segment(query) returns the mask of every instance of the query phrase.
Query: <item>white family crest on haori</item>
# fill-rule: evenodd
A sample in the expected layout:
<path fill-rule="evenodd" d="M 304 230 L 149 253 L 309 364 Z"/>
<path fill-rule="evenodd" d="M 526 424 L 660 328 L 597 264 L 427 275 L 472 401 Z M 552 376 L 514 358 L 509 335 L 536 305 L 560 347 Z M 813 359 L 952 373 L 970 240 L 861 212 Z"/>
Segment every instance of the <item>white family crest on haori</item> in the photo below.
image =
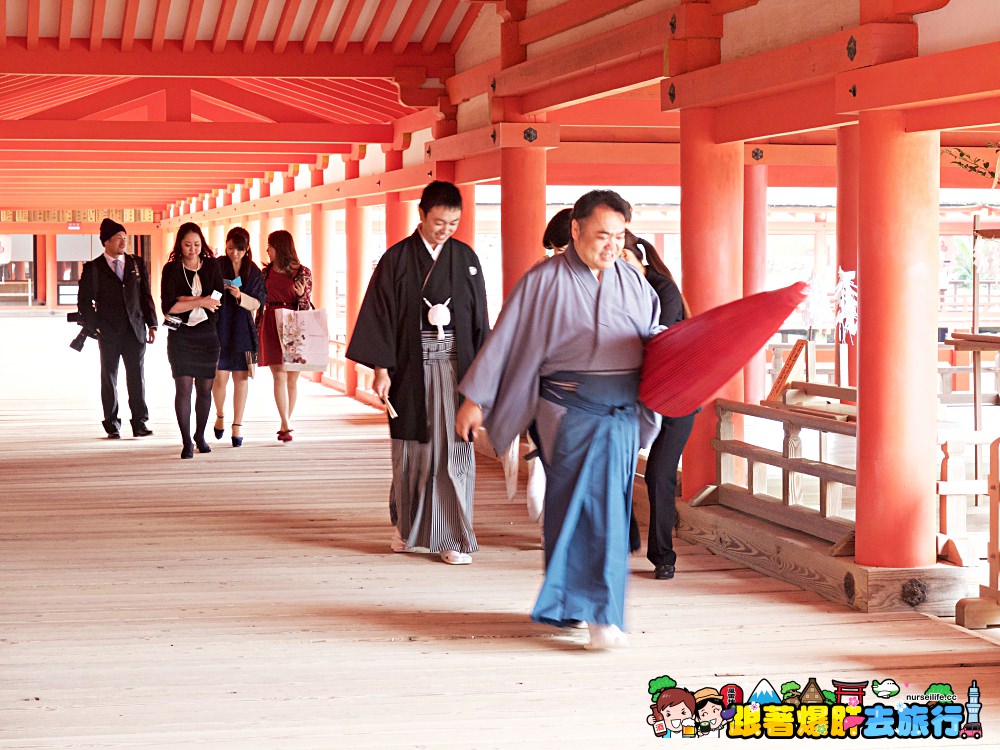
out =
<path fill-rule="evenodd" d="M 838 281 L 835 291 L 837 339 L 841 342 L 846 341 L 849 335 L 852 344 L 857 333 L 858 327 L 858 291 L 855 281 L 856 271 L 846 271 L 838 266 Z"/>
<path fill-rule="evenodd" d="M 470 266 L 469 268 L 469 272 L 471 276 L 473 276 L 477 275 L 478 271 L 478 269 L 474 266 Z"/>
<path fill-rule="evenodd" d="M 451 313 L 447 306 L 451 300 L 450 298 L 443 303 L 432 305 L 425 297 L 424 302 L 429 307 L 428 319 L 431 324 L 437 326 L 438 332 L 437 337 L 439 341 L 445 339 L 444 332 L 444 326 L 450 324 L 451 320 Z"/>

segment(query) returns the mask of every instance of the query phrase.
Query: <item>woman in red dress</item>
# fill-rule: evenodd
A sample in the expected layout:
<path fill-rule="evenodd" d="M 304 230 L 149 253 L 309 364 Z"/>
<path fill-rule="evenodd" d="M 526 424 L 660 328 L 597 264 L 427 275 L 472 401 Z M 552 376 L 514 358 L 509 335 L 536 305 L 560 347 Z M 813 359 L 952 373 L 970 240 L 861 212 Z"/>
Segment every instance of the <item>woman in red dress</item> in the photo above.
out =
<path fill-rule="evenodd" d="M 297 397 L 298 371 L 287 371 L 283 363 L 281 347 L 276 326 L 275 310 L 279 308 L 298 310 L 307 310 L 311 308 L 312 276 L 310 270 L 299 262 L 291 234 L 283 229 L 271 233 L 268 237 L 267 253 L 270 261 L 263 270 L 267 293 L 260 329 L 260 363 L 270 368 L 273 378 L 274 396 L 280 419 L 280 428 L 277 434 L 279 441 L 286 442 L 293 440 L 289 423 Z"/>

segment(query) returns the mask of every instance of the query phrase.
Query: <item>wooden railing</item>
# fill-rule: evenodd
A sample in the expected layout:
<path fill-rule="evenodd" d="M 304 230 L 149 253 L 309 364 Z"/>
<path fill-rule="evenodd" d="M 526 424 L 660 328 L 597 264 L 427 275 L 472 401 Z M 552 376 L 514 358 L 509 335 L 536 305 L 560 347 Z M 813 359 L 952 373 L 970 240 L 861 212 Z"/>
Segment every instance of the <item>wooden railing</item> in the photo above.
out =
<path fill-rule="evenodd" d="M 1000 624 L 1000 438 L 990 443 L 990 464 L 988 485 L 989 501 L 989 522 L 988 557 L 989 565 L 988 584 L 980 586 L 979 596 L 960 600 L 956 607 L 956 621 L 958 625 L 972 629 L 981 629 Z"/>
<path fill-rule="evenodd" d="M 854 469 L 824 462 L 824 436 L 829 433 L 856 437 L 856 423 L 812 416 L 766 406 L 760 406 L 717 398 L 715 404 L 718 417 L 717 436 L 712 442 L 717 458 L 718 503 L 834 543 L 833 554 L 852 554 L 854 521 L 841 515 L 842 486 L 856 486 L 856 473 Z M 778 452 L 734 439 L 733 414 L 759 418 L 782 423 L 784 434 L 782 451 Z M 820 461 L 802 457 L 801 430 L 811 430 L 821 433 Z M 801 480 L 802 475 L 819 478 L 819 510 L 804 505 Z M 766 474 L 768 466 L 780 469 L 782 476 L 782 492 L 780 497 L 767 494 Z M 747 462 L 746 486 L 737 483 L 735 460 L 738 456 Z"/>

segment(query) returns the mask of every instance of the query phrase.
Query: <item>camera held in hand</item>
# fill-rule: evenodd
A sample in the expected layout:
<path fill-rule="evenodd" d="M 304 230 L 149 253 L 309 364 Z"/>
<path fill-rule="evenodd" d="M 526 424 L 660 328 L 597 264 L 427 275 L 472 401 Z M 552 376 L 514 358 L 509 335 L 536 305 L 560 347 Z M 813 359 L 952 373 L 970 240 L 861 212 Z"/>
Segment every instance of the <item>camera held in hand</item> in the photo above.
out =
<path fill-rule="evenodd" d="M 67 322 L 76 323 L 80 325 L 81 329 L 77 336 L 70 342 L 69 346 L 78 352 L 82 350 L 88 338 L 98 339 L 98 335 L 97 331 L 89 327 L 82 315 L 78 312 L 71 312 L 67 314 Z"/>

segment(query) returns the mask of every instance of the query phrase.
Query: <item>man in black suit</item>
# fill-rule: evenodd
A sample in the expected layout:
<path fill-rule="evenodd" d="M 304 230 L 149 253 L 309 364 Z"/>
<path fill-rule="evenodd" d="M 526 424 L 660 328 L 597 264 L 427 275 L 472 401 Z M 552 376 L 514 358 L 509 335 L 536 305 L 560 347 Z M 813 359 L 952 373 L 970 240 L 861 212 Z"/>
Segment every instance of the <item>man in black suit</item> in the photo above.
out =
<path fill-rule="evenodd" d="M 149 415 L 144 396 L 143 363 L 146 343 L 154 343 L 157 322 L 148 273 L 140 257 L 125 253 L 128 240 L 127 232 L 122 225 L 105 218 L 100 226 L 100 238 L 105 250 L 102 255 L 84 264 L 79 285 L 78 310 L 88 327 L 98 332 L 101 361 L 101 388 L 104 417 L 103 425 L 110 439 L 118 439 L 121 422 L 118 416 L 117 380 L 119 360 L 124 361 L 133 435 L 137 437 L 153 435 L 146 425 Z"/>

